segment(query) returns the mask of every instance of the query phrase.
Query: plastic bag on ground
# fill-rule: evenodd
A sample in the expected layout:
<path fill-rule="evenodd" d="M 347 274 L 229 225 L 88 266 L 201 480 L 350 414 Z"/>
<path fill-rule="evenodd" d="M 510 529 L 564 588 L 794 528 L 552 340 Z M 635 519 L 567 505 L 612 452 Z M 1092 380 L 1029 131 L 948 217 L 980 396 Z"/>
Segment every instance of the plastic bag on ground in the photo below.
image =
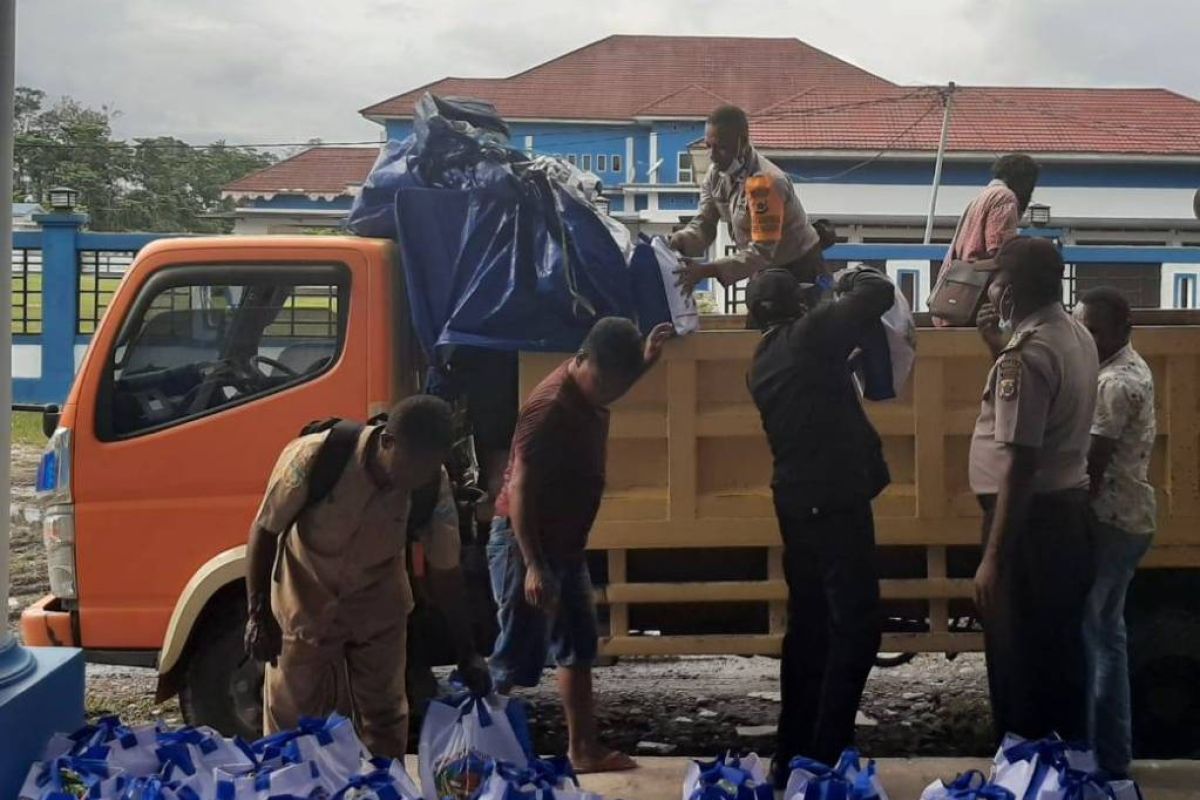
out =
<path fill-rule="evenodd" d="M 562 758 L 548 759 L 532 759 L 526 768 L 522 769 L 503 762 L 494 762 L 490 768 L 490 773 L 477 800 L 603 800 L 600 795 L 582 790 L 569 760 Z"/>
<path fill-rule="evenodd" d="M 338 785 L 361 772 L 364 763 L 371 755 L 361 742 L 350 719 L 336 713 L 325 719 L 303 718 L 295 729 L 278 733 L 255 742 L 251 748 L 261 767 L 277 767 L 290 764 L 315 763 L 328 781 Z"/>
<path fill-rule="evenodd" d="M 43 760 L 50 761 L 63 756 L 73 756 L 102 761 L 112 767 L 118 768 L 130 777 L 153 775 L 157 773 L 161 765 L 156 752 L 159 727 L 155 725 L 147 725 L 131 727 L 123 725 L 116 716 L 104 716 L 94 724 L 87 725 L 70 734 L 55 734 L 46 745 Z"/>
<path fill-rule="evenodd" d="M 1057 737 L 1034 741 L 1010 734 L 1004 738 L 994 759 L 990 781 L 1010 791 L 1021 800 L 1041 800 L 1046 793 L 1061 789 L 1063 779 L 1069 770 L 1091 775 L 1098 770 L 1094 754 L 1083 744 L 1069 743 Z"/>
<path fill-rule="evenodd" d="M 421 800 L 422 796 L 420 791 L 407 773 L 402 763 L 393 759 L 374 759 L 368 763 L 360 774 L 352 776 L 334 793 L 331 800 Z"/>
<path fill-rule="evenodd" d="M 112 767 L 101 760 L 67 756 L 62 756 L 51 761 L 32 764 L 16 800 L 73 800 L 78 797 L 90 800 L 121 800 L 121 794 L 129 780 L 119 768 Z"/>
<path fill-rule="evenodd" d="M 214 789 L 212 794 L 198 793 L 201 800 L 263 800 L 271 800 L 282 797 L 307 798 L 313 796 L 327 796 L 332 793 L 331 782 L 325 778 L 315 762 L 288 765 L 272 769 L 268 768 L 251 773 L 235 775 L 216 769 L 214 777 Z"/>
<path fill-rule="evenodd" d="M 976 769 L 962 774 L 949 783 L 939 780 L 934 781 L 923 791 L 920 800 L 1019 800 L 1009 790 L 988 782 L 983 773 Z"/>
<path fill-rule="evenodd" d="M 682 800 L 774 800 L 774 788 L 768 774 L 767 764 L 754 753 L 742 758 L 727 755 L 708 762 L 692 761 L 686 770 L 682 790 Z"/>
<path fill-rule="evenodd" d="M 215 784 L 215 776 L 218 771 L 237 775 L 251 772 L 257 765 L 256 758 L 247 745 L 238 739 L 227 739 L 209 727 L 185 727 L 176 731 L 162 733 L 158 735 L 159 746 L 156 752 L 162 764 L 160 775 L 174 789 L 186 788 L 203 798 L 211 795 Z"/>
<path fill-rule="evenodd" d="M 849 747 L 841 756 L 836 766 L 832 768 L 819 762 L 802 757 L 794 758 L 790 765 L 791 772 L 783 800 L 884 800 L 888 797 L 876 773 L 876 763 L 870 759 L 864 769 L 861 765 L 858 751 Z"/>
<path fill-rule="evenodd" d="M 488 777 L 493 762 L 506 762 L 520 769 L 526 768 L 532 756 L 532 746 L 522 707 L 516 701 L 497 695 L 481 698 L 468 695 L 460 695 L 431 701 L 426 711 L 419 742 L 419 774 L 423 796 L 427 800 L 471 800 L 481 791 Z"/>

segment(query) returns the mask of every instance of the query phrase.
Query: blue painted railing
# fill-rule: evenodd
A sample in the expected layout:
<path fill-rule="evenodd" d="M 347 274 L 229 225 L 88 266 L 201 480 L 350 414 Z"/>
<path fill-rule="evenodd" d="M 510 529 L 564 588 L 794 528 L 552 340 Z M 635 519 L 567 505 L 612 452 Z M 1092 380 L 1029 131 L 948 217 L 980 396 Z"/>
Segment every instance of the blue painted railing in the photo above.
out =
<path fill-rule="evenodd" d="M 75 373 L 76 346 L 86 346 L 91 335 L 79 332 L 80 278 L 80 252 L 138 251 L 150 242 L 171 234 L 103 233 L 81 230 L 87 217 L 73 214 L 48 214 L 37 217 L 42 230 L 14 232 L 14 249 L 41 250 L 41 333 L 14 334 L 14 403 L 60 403 L 65 400 Z M 1077 266 L 1091 263 L 1139 265 L 1195 264 L 1200 285 L 1200 247 L 1105 247 L 1064 245 L 1064 260 Z M 846 244 L 837 244 L 825 253 L 830 261 L 942 260 L 946 245 L 882 244 Z M 1055 232 L 1030 230 L 1027 235 L 1051 235 Z"/>

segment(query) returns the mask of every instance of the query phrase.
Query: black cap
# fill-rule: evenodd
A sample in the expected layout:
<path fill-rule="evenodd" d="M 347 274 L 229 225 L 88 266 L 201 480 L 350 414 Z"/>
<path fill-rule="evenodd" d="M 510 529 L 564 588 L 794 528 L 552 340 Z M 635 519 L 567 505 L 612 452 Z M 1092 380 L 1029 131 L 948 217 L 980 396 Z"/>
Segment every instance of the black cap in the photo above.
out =
<path fill-rule="evenodd" d="M 1048 239 L 1035 237 L 1016 237 L 1005 242 L 993 258 L 975 263 L 974 268 L 980 271 L 994 272 L 1007 269 L 1015 282 L 1061 280 L 1065 270 L 1061 253 L 1055 243 Z"/>
<path fill-rule="evenodd" d="M 800 292 L 812 285 L 802 283 L 789 271 L 782 268 L 769 268 L 752 278 L 746 290 L 746 302 L 753 316 L 764 322 L 798 315 L 800 311 Z"/>

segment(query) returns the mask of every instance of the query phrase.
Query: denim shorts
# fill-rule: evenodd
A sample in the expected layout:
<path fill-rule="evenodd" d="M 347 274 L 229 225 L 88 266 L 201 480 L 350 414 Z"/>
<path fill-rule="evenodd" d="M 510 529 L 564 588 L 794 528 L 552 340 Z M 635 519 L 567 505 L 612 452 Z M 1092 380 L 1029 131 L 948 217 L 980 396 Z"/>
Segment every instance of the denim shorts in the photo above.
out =
<path fill-rule="evenodd" d="M 508 519 L 499 516 L 493 520 L 487 551 L 492 589 L 498 609 L 499 634 L 489 664 L 497 689 L 506 690 L 513 686 L 533 687 L 537 685 L 549 653 L 559 667 L 590 667 L 595 661 L 598 650 L 598 634 L 592 586 L 584 554 L 569 559 L 549 560 L 547 568 L 558 587 L 558 602 L 550 614 L 526 603 L 524 586 L 526 573 L 524 560 Z"/>

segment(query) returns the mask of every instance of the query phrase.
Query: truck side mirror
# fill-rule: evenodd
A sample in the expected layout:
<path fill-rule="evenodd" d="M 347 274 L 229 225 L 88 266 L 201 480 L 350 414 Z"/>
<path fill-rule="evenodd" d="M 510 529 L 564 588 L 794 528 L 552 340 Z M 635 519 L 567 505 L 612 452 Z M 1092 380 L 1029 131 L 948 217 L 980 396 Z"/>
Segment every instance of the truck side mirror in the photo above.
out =
<path fill-rule="evenodd" d="M 43 407 L 42 424 L 42 430 L 46 438 L 50 438 L 58 428 L 61 416 L 61 411 L 59 406 L 55 404 L 49 404 Z"/>

